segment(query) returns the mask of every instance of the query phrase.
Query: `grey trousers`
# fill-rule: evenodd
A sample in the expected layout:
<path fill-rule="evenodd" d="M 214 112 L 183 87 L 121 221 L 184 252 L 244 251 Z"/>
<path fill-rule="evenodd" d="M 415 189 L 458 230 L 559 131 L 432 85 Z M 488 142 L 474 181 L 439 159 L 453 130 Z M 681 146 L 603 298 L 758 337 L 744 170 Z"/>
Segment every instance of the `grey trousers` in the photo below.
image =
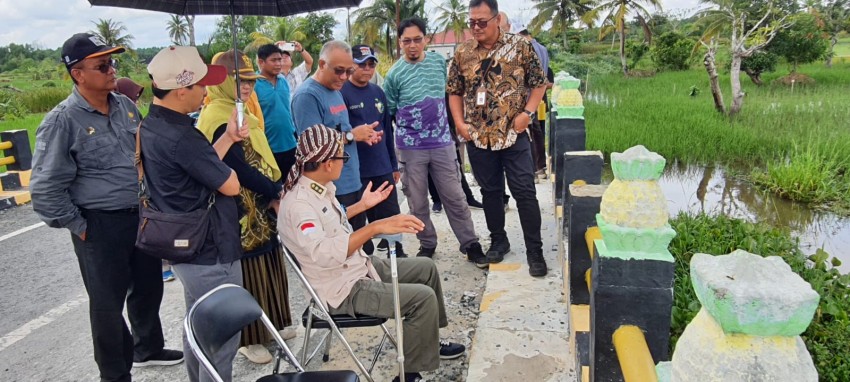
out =
<path fill-rule="evenodd" d="M 193 304 L 203 295 L 213 289 L 223 284 L 230 283 L 243 286 L 241 261 L 236 261 L 231 263 L 210 265 L 180 264 L 173 264 L 174 272 L 183 285 L 186 308 L 187 313 Z M 232 381 L 232 363 L 238 349 L 240 337 L 240 333 L 238 333 L 225 343 L 213 357 L 212 362 L 225 382 Z M 191 351 L 184 331 L 184 358 L 190 382 L 209 382 L 214 381 Z"/>
<path fill-rule="evenodd" d="M 416 257 L 398 259 L 399 296 L 401 313 L 405 318 L 403 322 L 403 343 L 406 372 L 415 372 L 435 370 L 439 367 L 439 328 L 448 326 L 439 273 L 436 266 L 430 258 Z M 331 314 L 349 314 L 356 313 L 379 317 L 394 318 L 394 307 L 390 260 L 372 256 L 372 262 L 382 281 L 378 281 L 366 279 L 358 281 L 353 287 L 348 297 L 336 308 L 330 308 Z"/>
<path fill-rule="evenodd" d="M 402 186 L 402 191 L 407 199 L 411 214 L 422 220 L 425 225 L 425 229 L 417 234 L 420 244 L 424 248 L 437 248 L 437 236 L 435 228 L 430 218 L 430 211 L 428 203 L 428 176 L 430 172 L 451 227 L 460 244 L 460 251 L 465 254 L 467 249 L 470 245 L 479 241 L 475 231 L 466 197 L 462 189 L 460 178 L 461 174 L 454 144 L 439 148 L 423 150 L 399 150 L 399 157 Z"/>

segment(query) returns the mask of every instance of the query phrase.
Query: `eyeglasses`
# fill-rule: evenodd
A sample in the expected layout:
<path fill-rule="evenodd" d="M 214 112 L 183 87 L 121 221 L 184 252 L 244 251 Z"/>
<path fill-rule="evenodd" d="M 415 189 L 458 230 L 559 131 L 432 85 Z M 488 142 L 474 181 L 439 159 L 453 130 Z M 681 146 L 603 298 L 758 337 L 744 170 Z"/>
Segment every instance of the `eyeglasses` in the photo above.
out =
<path fill-rule="evenodd" d="M 361 69 L 374 68 L 378 65 L 377 64 L 376 62 L 371 60 L 367 60 L 366 62 L 360 63 L 358 65 Z"/>
<path fill-rule="evenodd" d="M 345 151 L 341 157 L 339 156 L 330 157 L 329 160 L 342 160 L 344 164 L 348 162 L 350 158 L 350 155 L 346 152 Z"/>
<path fill-rule="evenodd" d="M 404 46 L 408 46 L 412 43 L 417 44 L 417 45 L 422 43 L 424 39 L 424 38 L 420 36 L 421 37 L 417 37 L 410 39 L 405 39 L 401 40 L 401 44 Z"/>
<path fill-rule="evenodd" d="M 111 68 L 117 69 L 118 65 L 118 61 L 114 59 L 110 59 L 109 61 L 102 63 L 99 65 L 93 68 L 85 68 L 83 67 L 78 69 L 96 70 L 104 74 L 107 74 Z"/>
<path fill-rule="evenodd" d="M 336 76 L 341 76 L 344 74 L 348 76 L 350 76 L 354 74 L 355 70 L 355 68 L 333 68 L 334 72 Z"/>
<path fill-rule="evenodd" d="M 483 29 L 487 27 L 488 26 L 488 22 L 492 20 L 497 16 L 498 16 L 498 12 L 497 14 L 490 18 L 491 19 L 483 20 L 484 21 L 480 20 L 469 19 L 468 23 L 471 29 L 474 29 L 477 25 L 479 29 Z"/>

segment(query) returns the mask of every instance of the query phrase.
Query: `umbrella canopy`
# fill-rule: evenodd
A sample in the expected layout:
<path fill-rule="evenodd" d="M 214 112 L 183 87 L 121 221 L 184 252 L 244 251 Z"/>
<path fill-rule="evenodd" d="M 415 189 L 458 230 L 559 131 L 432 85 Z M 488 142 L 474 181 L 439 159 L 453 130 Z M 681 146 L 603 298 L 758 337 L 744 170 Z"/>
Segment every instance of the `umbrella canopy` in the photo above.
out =
<path fill-rule="evenodd" d="M 359 6 L 362 0 L 89 0 L 90 5 L 103 6 L 109 6 L 166 12 L 181 15 L 231 15 L 286 16 L 327 9 Z"/>

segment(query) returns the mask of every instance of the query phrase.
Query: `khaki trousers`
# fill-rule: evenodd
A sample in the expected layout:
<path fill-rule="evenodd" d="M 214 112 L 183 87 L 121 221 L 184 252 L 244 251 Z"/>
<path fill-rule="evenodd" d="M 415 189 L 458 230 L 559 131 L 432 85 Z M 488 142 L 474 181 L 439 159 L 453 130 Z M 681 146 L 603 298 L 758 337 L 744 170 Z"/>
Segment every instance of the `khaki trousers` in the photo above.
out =
<path fill-rule="evenodd" d="M 430 258 L 398 258 L 398 273 L 401 314 L 405 317 L 403 321 L 403 342 L 406 372 L 416 372 L 436 370 L 439 366 L 439 328 L 448 326 L 439 274 L 434 263 Z M 372 262 L 382 281 L 364 279 L 357 282 L 353 287 L 349 295 L 338 308 L 330 308 L 331 314 L 350 314 L 355 313 L 386 318 L 394 318 L 393 292 L 389 259 L 372 257 Z"/>

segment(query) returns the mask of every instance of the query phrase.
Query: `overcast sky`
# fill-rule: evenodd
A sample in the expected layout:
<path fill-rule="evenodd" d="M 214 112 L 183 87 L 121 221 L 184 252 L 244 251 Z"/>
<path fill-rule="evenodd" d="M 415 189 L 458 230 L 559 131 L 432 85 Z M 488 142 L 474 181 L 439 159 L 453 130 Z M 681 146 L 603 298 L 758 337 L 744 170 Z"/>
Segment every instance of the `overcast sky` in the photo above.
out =
<path fill-rule="evenodd" d="M 87 0 L 0 0 L 0 47 L 13 42 L 19 44 L 29 43 L 44 48 L 57 48 L 72 34 L 94 29 L 93 21 L 102 18 L 122 22 L 134 37 L 133 47 L 165 46 L 171 43 L 166 30 L 166 25 L 169 15 L 164 13 L 111 7 L 92 7 Z M 510 18 L 526 23 L 534 16 L 533 2 L 528 0 L 504 0 L 499 3 L 500 9 L 508 13 Z M 196 42 L 206 42 L 215 29 L 215 16 L 198 16 L 196 20 Z M 697 0 L 660 0 L 666 12 L 678 9 L 691 9 L 697 6 Z M 346 9 L 328 11 L 340 22 L 335 30 L 336 37 L 344 38 Z M 427 0 L 427 7 L 433 7 L 443 0 Z M 374 0 L 363 0 L 362 7 L 371 4 Z"/>

